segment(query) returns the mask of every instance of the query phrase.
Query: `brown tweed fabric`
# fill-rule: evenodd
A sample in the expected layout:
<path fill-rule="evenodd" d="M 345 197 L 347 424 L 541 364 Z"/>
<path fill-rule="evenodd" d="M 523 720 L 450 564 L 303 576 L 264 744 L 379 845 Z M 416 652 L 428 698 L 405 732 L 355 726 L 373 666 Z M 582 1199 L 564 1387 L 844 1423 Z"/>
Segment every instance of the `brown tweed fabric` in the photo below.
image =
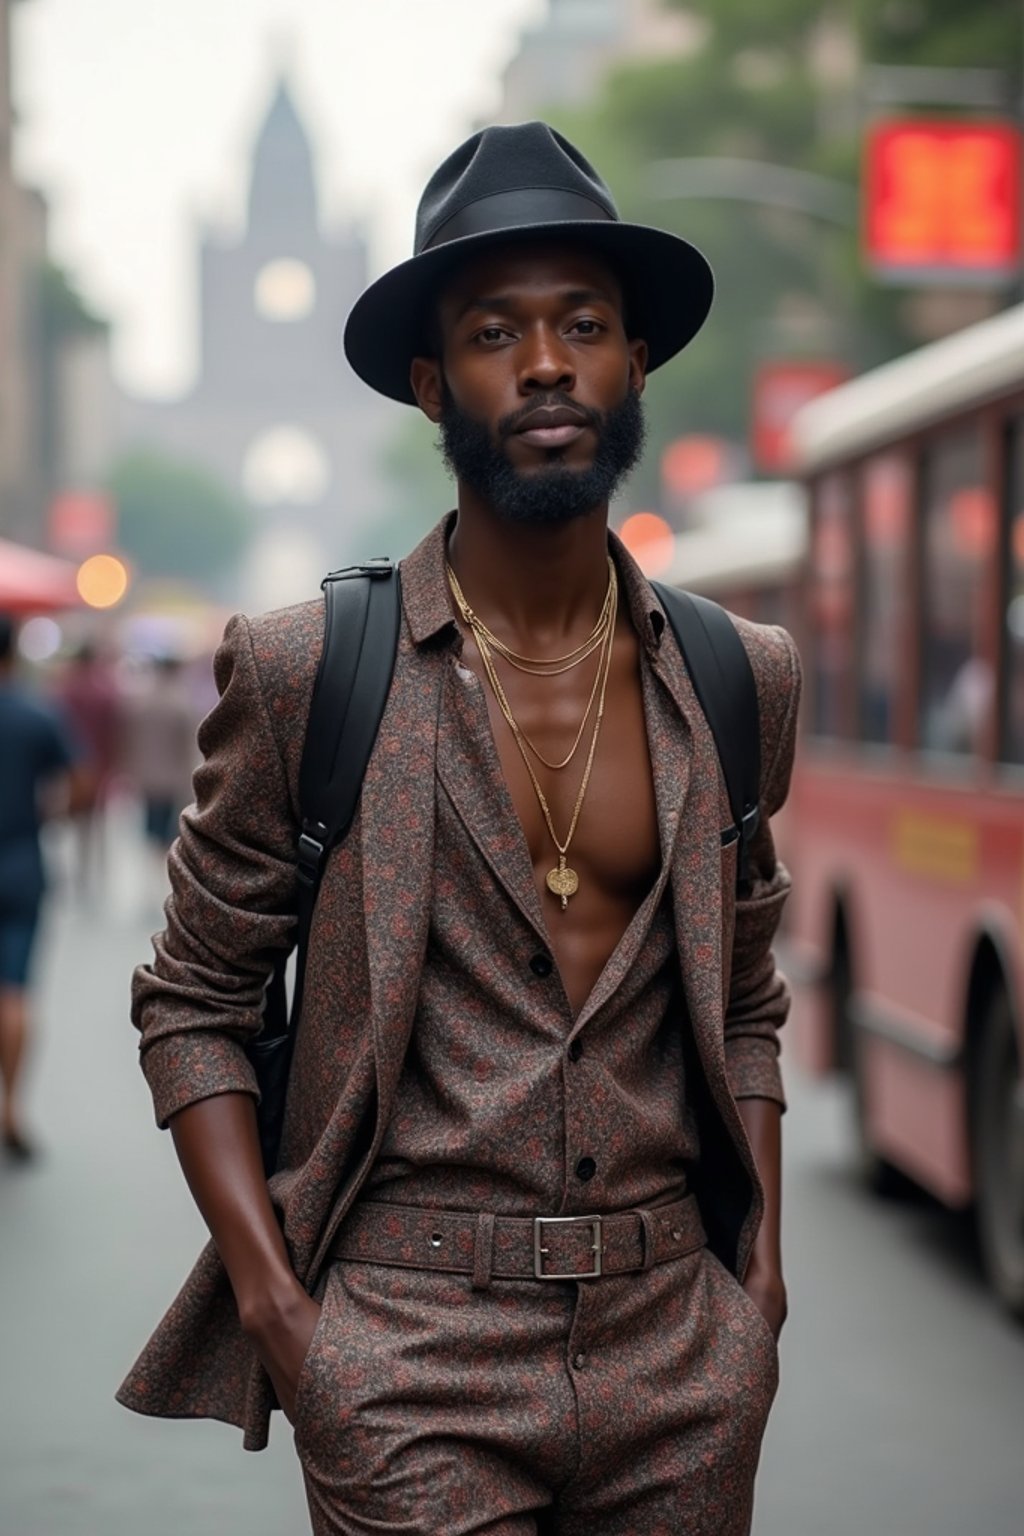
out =
<path fill-rule="evenodd" d="M 440 701 L 458 638 L 443 579 L 443 524 L 403 564 L 404 621 L 391 694 L 365 780 L 360 811 L 347 841 L 329 860 L 313 922 L 302 1026 L 289 1091 L 281 1170 L 270 1183 L 295 1271 L 313 1294 L 321 1293 L 330 1240 L 381 1151 L 415 1020 L 436 892 L 433 878 Z M 276 952 L 292 943 L 298 768 L 322 633 L 322 606 L 312 602 L 252 621 L 233 619 L 215 663 L 221 700 L 200 731 L 204 763 L 169 862 L 172 894 L 153 963 L 136 973 L 132 1011 L 159 1124 L 187 1104 L 219 1091 L 256 1091 L 242 1044 L 259 1030 L 263 987 Z M 651 758 L 672 778 L 679 822 L 668 875 L 682 985 L 694 1046 L 686 1080 L 702 1156 L 693 1178 L 712 1246 L 732 1272 L 742 1275 L 764 1205 L 735 1099 L 746 1095 L 781 1098 L 776 1041 L 789 1001 L 770 949 L 789 879 L 775 857 L 766 815 L 754 849 L 755 884 L 749 899 L 734 903 L 734 849 L 721 849 L 726 802 L 714 744 L 658 605 L 635 565 L 617 541 L 613 546 L 631 611 L 646 611 L 640 630 L 646 660 L 674 708 L 649 739 Z M 209 1245 L 120 1391 L 120 1401 L 145 1414 L 219 1418 L 243 1427 L 248 1449 L 265 1445 L 274 1394 L 240 1329 L 225 1274 Z M 784 800 L 793 756 L 799 677 L 795 648 L 784 632 L 737 622 L 754 669 L 761 705 L 764 810 L 770 816 Z"/>
<path fill-rule="evenodd" d="M 377 1200 L 523 1214 L 615 1210 L 673 1199 L 685 1190 L 685 1167 L 698 1156 L 695 1122 L 685 1113 L 684 1030 L 688 1032 L 667 883 L 679 815 L 675 782 L 660 761 L 654 770 L 659 826 L 674 829 L 665 839 L 661 873 L 610 957 L 590 997 L 575 1017 L 551 956 L 533 870 L 493 741 L 482 684 L 466 668 L 450 667 L 444 688 L 439 734 L 450 746 L 439 760 L 435 844 L 435 897 L 415 1024 L 387 1132 L 364 1191 Z M 643 676 L 649 735 L 672 730 L 674 706 L 645 667 Z"/>
<path fill-rule="evenodd" d="M 774 1340 L 752 1300 L 706 1248 L 646 1272 L 576 1284 L 505 1280 L 486 1292 L 473 1291 L 469 1278 L 343 1261 L 330 1270 L 321 1319 L 299 1381 L 296 1437 L 316 1536 L 368 1536 L 372 1534 L 521 1536 L 747 1536 L 759 1446 L 779 1376 Z"/>

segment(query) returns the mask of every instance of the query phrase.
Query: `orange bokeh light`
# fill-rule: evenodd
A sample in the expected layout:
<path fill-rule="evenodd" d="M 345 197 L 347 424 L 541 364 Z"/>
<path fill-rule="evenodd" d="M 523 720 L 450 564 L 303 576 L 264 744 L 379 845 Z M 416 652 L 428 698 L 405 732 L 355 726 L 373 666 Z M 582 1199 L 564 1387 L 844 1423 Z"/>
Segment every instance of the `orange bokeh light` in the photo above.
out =
<path fill-rule="evenodd" d="M 987 558 L 994 546 L 998 535 L 998 521 L 995 500 L 985 487 L 966 487 L 957 491 L 951 499 L 950 510 L 953 536 L 958 552 L 967 558 L 978 560 Z"/>
<path fill-rule="evenodd" d="M 662 456 L 661 465 L 662 480 L 669 491 L 682 495 L 697 494 L 721 483 L 726 476 L 727 464 L 726 444 L 721 439 L 708 435 L 692 434 L 678 439 L 668 445 Z"/>
<path fill-rule="evenodd" d="M 112 608 L 125 596 L 129 583 L 129 576 L 125 564 L 115 556 L 107 554 L 97 554 L 86 559 L 79 568 L 76 579 L 77 590 L 82 599 L 88 606 L 100 609 Z"/>
<path fill-rule="evenodd" d="M 663 517 L 651 512 L 637 512 L 628 517 L 619 531 L 619 535 L 627 549 L 637 562 L 646 576 L 653 577 L 665 573 L 672 563 L 675 549 L 675 535 L 669 523 Z"/>

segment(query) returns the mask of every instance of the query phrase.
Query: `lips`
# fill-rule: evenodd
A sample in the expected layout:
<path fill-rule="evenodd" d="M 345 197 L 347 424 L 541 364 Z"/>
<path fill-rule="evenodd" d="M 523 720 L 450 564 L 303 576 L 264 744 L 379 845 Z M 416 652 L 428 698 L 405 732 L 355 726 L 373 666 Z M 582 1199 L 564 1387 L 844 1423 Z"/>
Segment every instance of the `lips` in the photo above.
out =
<path fill-rule="evenodd" d="M 579 438 L 589 425 L 587 418 L 581 413 L 565 407 L 533 411 L 520 423 L 515 435 L 528 444 L 545 448 L 563 447 Z"/>

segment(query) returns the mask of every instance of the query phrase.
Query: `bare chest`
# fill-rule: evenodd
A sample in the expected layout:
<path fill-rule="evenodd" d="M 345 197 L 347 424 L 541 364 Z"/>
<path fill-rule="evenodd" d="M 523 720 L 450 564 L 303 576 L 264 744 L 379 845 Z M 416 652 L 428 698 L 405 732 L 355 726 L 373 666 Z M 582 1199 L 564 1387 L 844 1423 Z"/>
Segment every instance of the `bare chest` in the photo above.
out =
<path fill-rule="evenodd" d="M 518 740 L 486 679 L 476 648 L 467 640 L 463 660 L 482 681 L 494 742 L 514 811 L 524 835 L 554 955 L 573 1006 L 582 1007 L 605 964 L 656 879 L 659 866 L 659 838 L 636 636 L 629 623 L 619 622 L 601 722 L 594 745 L 595 704 L 580 733 L 596 673 L 588 664 L 557 677 L 534 677 L 505 667 L 499 676 L 520 734 Z M 576 891 L 564 898 L 551 889 L 548 877 L 562 865 L 576 875 Z M 579 745 L 565 768 L 550 768 L 568 755 L 579 734 Z"/>

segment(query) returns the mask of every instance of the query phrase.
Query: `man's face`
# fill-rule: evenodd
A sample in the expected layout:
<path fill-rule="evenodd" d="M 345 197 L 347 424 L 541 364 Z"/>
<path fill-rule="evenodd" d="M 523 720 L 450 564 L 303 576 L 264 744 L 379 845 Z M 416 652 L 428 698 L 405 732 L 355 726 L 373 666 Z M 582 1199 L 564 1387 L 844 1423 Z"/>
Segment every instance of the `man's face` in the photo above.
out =
<path fill-rule="evenodd" d="M 637 459 L 643 442 L 642 392 L 646 349 L 643 342 L 626 339 L 621 291 L 613 272 L 598 258 L 562 245 L 510 247 L 485 255 L 462 270 L 442 294 L 438 315 L 440 359 L 416 359 L 411 378 L 422 408 L 441 427 L 444 456 L 458 479 L 510 521 L 562 522 L 602 506 Z"/>

